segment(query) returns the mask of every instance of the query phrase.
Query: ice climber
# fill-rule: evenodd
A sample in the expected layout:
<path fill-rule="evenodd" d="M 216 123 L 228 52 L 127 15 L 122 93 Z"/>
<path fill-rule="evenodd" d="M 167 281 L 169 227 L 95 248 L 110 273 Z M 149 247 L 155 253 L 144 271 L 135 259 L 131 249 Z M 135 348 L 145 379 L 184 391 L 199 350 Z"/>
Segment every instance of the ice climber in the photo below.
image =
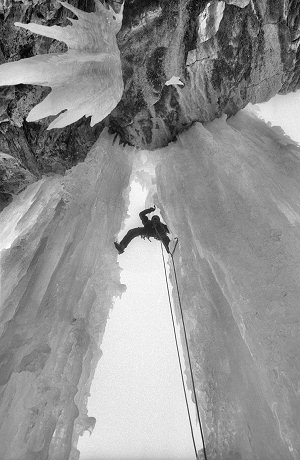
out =
<path fill-rule="evenodd" d="M 169 253 L 169 247 L 170 239 L 166 233 L 171 233 L 170 232 L 167 226 L 161 222 L 159 216 L 155 215 L 150 219 L 145 215 L 155 211 L 155 206 L 146 209 L 138 214 L 143 223 L 143 227 L 139 227 L 135 228 L 129 230 L 120 243 L 116 242 L 114 244 L 120 255 L 125 249 L 131 241 L 133 239 L 138 236 L 140 236 L 143 238 L 147 237 L 148 239 L 152 237 L 158 240 L 161 240 L 167 252 Z"/>

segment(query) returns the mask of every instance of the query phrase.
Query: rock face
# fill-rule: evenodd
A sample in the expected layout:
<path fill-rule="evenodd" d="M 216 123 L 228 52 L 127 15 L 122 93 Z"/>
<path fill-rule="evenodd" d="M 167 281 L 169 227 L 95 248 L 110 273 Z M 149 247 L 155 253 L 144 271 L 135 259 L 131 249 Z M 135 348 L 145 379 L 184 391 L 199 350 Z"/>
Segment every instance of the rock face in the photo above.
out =
<path fill-rule="evenodd" d="M 195 1 L 180 0 L 172 2 L 162 1 L 141 2 L 129 1 L 125 3 L 123 26 L 119 35 L 119 42 L 123 63 L 123 72 L 126 88 L 121 102 L 111 115 L 109 122 L 113 129 L 120 133 L 122 139 L 140 147 L 155 148 L 165 145 L 187 126 L 196 121 L 210 121 L 224 113 L 231 115 L 235 113 L 249 102 L 263 102 L 279 92 L 285 93 L 299 87 L 299 27 L 299 9 L 296 2 L 266 0 L 253 2 L 245 1 Z M 178 76 L 186 86 L 165 86 L 165 82 L 173 76 Z"/>
<path fill-rule="evenodd" d="M 54 130 L 49 132 L 45 129 L 53 118 L 29 124 L 25 119 L 32 107 L 45 97 L 49 90 L 25 85 L 0 89 L 0 150 L 16 158 L 22 167 L 29 170 L 35 179 L 46 173 L 60 173 L 83 160 L 105 125 L 109 126 L 111 132 L 118 133 L 122 142 L 144 148 L 153 149 L 165 145 L 179 133 L 195 121 L 210 121 L 223 113 L 234 114 L 249 102 L 262 102 L 279 92 L 284 93 L 299 88 L 299 9 L 296 1 L 276 0 L 251 1 L 247 0 L 207 1 L 183 0 L 165 1 L 153 0 L 149 1 L 125 0 L 123 26 L 117 38 L 121 54 L 125 89 L 121 102 L 107 119 L 93 128 L 89 125 L 90 120 L 83 118 L 67 128 Z M 1 35 L 0 62 L 6 62 L 44 53 L 65 51 L 65 45 L 54 40 L 29 33 L 14 26 L 14 22 L 34 22 L 46 25 L 67 25 L 66 14 L 59 2 L 41 0 L 16 2 L 9 0 L 0 3 Z M 71 4 L 85 11 L 94 11 L 94 1 L 70 0 Z M 180 78 L 184 86 L 164 84 L 173 77 Z M 113 0 L 109 2 L 117 11 L 121 6 Z"/>
<path fill-rule="evenodd" d="M 0 212 L 11 200 L 11 196 L 21 191 L 29 184 L 36 180 L 35 176 L 22 166 L 22 164 L 15 158 L 9 155 L 0 152 L 0 208 Z"/>

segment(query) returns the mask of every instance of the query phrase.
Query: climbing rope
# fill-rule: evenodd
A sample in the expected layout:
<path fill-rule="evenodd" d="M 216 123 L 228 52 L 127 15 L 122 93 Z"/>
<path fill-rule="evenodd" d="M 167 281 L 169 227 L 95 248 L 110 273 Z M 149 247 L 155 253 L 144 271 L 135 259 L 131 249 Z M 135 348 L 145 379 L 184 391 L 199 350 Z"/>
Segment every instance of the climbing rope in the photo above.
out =
<path fill-rule="evenodd" d="M 194 397 L 196 406 L 197 416 L 198 419 L 201 438 L 202 439 L 204 460 L 208 460 L 207 459 L 204 436 L 201 422 L 200 413 L 196 392 L 194 379 L 191 361 L 188 342 L 181 301 L 179 290 L 177 277 L 175 265 L 173 256 L 178 242 L 178 238 L 176 238 L 176 243 L 174 248 L 172 252 L 167 251 L 171 257 L 176 287 L 180 310 L 181 317 L 184 333 L 186 347 L 189 365 L 192 384 Z M 163 252 L 162 239 L 155 225 L 155 229 L 157 236 L 161 243 L 161 247 L 162 255 L 164 266 L 166 282 L 168 293 L 169 301 L 171 312 L 174 331 L 177 349 L 180 367 L 185 395 L 187 407 L 191 428 L 196 457 L 196 459 L 198 458 L 195 443 L 194 437 L 187 400 L 186 396 L 186 392 L 184 382 L 182 371 L 182 367 L 179 353 L 177 343 L 177 337 L 174 322 L 173 314 L 170 297 L 167 277 Z"/>
<path fill-rule="evenodd" d="M 202 439 L 204 460 L 207 460 L 206 450 L 205 445 L 204 436 L 201 422 L 200 413 L 196 392 L 194 379 L 191 361 L 184 318 L 180 295 L 179 290 L 177 277 L 175 265 L 173 256 L 177 246 L 178 238 L 176 244 L 173 251 L 169 253 L 171 257 L 174 275 L 181 316 L 184 334 L 187 353 L 189 365 L 192 384 L 193 392 L 196 406 L 197 416 L 198 419 L 201 438 Z M 178 348 L 177 337 L 174 322 L 173 312 L 172 310 L 167 277 L 163 252 L 162 241 L 161 242 L 161 247 L 162 255 L 164 266 L 166 282 L 172 318 L 174 332 L 176 343 L 179 362 L 186 401 L 190 424 L 194 447 L 195 451 L 196 459 L 198 458 L 197 451 L 195 444 L 194 434 L 191 422 L 188 404 L 187 402 L 185 386 L 182 371 L 182 367 Z M 158 236 L 159 237 L 158 229 L 155 229 Z"/>
<path fill-rule="evenodd" d="M 191 432 L 196 459 L 198 458 L 196 445 L 194 435 L 190 412 L 187 397 L 184 379 L 182 366 L 179 349 L 176 331 L 175 324 L 174 316 L 172 308 L 171 300 L 168 282 L 167 278 L 167 274 L 165 261 L 163 253 L 163 246 L 161 241 L 161 250 L 163 262 L 165 276 L 168 296 L 170 311 L 171 316 L 172 320 L 173 329 L 175 340 L 180 370 L 184 393 L 188 416 Z"/>
<path fill-rule="evenodd" d="M 184 333 L 186 347 L 188 359 L 190 370 L 192 384 L 194 397 L 196 406 L 198 422 L 199 422 L 199 427 L 202 441 L 203 447 L 204 460 L 208 460 L 207 459 L 205 444 L 203 431 L 200 417 L 200 413 L 197 398 L 195 387 L 194 379 L 191 361 L 188 343 L 186 329 L 184 319 L 183 312 L 180 295 L 179 290 L 177 277 L 175 265 L 173 255 L 173 253 L 170 253 L 171 257 L 174 274 L 177 293 L 179 304 Z"/>

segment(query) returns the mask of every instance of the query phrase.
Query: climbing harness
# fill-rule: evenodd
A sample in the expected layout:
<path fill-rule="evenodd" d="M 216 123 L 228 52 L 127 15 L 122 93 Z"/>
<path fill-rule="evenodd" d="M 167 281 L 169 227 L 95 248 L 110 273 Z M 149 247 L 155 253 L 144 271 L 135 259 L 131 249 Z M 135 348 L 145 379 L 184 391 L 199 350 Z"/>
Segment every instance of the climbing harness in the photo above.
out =
<path fill-rule="evenodd" d="M 204 460 L 207 460 L 207 456 L 206 452 L 204 436 L 200 417 L 200 413 L 197 399 L 194 379 L 190 355 L 185 324 L 184 319 L 183 312 L 179 290 L 177 277 L 175 265 L 173 256 L 175 252 L 178 242 L 178 237 L 177 239 L 173 251 L 169 253 L 171 257 L 178 299 L 180 310 L 181 319 L 183 327 L 185 342 L 187 353 L 192 385 L 194 398 L 195 400 L 197 416 L 198 419 L 201 438 L 202 439 Z M 161 248 L 164 267 L 165 277 L 167 287 L 170 309 L 172 318 L 173 328 L 176 344 L 177 352 L 181 374 L 182 382 L 184 390 L 185 398 L 189 419 L 196 459 L 198 459 L 197 449 L 196 448 L 194 435 L 190 415 L 186 393 L 185 385 L 183 376 L 182 367 L 179 351 L 177 338 L 174 320 L 174 316 L 172 308 L 165 263 L 163 252 L 163 246 L 161 241 Z"/>

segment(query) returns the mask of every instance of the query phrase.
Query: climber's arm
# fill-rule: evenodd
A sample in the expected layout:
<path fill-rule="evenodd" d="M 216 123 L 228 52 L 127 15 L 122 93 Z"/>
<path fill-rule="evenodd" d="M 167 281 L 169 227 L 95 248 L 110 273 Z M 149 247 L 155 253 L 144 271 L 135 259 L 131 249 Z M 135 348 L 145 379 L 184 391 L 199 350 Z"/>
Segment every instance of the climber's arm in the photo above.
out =
<path fill-rule="evenodd" d="M 143 211 L 139 213 L 139 216 L 142 221 L 143 224 L 145 225 L 149 220 L 147 216 L 145 215 L 148 214 L 154 211 L 155 209 L 155 207 L 151 207 L 147 209 L 146 209 Z"/>

